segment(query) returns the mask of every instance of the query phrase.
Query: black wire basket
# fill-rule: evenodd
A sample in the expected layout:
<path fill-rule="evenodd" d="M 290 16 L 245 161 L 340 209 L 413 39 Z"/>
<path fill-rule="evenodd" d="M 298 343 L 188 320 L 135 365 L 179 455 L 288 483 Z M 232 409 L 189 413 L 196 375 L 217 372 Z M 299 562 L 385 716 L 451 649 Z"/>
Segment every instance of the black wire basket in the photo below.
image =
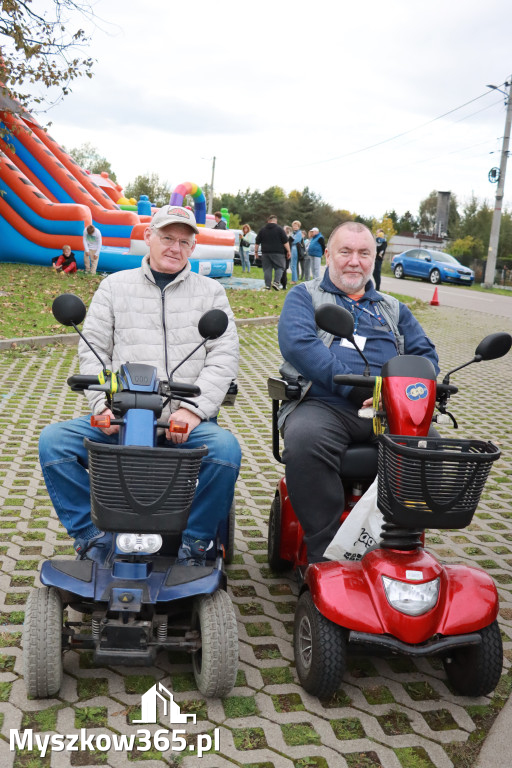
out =
<path fill-rule="evenodd" d="M 151 533 L 155 532 L 171 534 L 181 532 L 186 526 L 189 512 L 196 489 L 198 474 L 202 459 L 209 452 L 206 446 L 195 449 L 111 445 L 98 443 L 85 439 L 84 444 L 88 451 L 91 494 L 91 517 L 94 524 L 102 531 Z"/>
<path fill-rule="evenodd" d="M 379 439 L 378 474 L 378 505 L 386 520 L 406 528 L 436 528 L 440 529 L 463 528 L 470 524 L 493 462 L 499 458 L 500 450 L 493 443 L 478 440 L 411 437 L 383 434 Z"/>

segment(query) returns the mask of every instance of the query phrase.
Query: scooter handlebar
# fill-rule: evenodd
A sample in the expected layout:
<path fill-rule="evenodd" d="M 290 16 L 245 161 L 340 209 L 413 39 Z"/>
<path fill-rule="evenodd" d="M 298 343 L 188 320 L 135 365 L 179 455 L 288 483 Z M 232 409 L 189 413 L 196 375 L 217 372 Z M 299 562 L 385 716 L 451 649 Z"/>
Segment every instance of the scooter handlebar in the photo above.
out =
<path fill-rule="evenodd" d="M 98 385 L 99 383 L 98 375 L 88 375 L 76 374 L 71 376 L 67 379 L 67 383 L 73 391 L 82 391 L 89 388 L 89 386 Z"/>
<path fill-rule="evenodd" d="M 178 397 L 180 396 L 196 397 L 202 394 L 200 388 L 196 385 L 170 381 L 172 382 L 161 382 L 160 387 L 160 395 Z"/>
<path fill-rule="evenodd" d="M 352 374 L 336 374 L 333 379 L 335 384 L 346 385 L 344 386 L 366 387 L 370 389 L 374 387 L 376 378 L 375 376 L 368 376 Z"/>

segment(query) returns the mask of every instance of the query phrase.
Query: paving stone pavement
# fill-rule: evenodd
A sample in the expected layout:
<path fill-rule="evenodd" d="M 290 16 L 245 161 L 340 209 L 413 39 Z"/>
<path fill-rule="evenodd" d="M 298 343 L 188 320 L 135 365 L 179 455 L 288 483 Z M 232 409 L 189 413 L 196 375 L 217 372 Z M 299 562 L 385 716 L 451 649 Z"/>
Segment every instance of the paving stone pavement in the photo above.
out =
<path fill-rule="evenodd" d="M 352 657 L 342 688 L 330 702 L 322 702 L 304 692 L 298 684 L 293 663 L 292 628 L 297 589 L 292 575 L 275 577 L 266 564 L 266 538 L 269 507 L 282 469 L 271 456 L 270 403 L 266 394 L 266 377 L 277 372 L 279 364 L 275 325 L 240 327 L 242 358 L 236 407 L 223 409 L 220 421 L 237 435 L 243 449 L 243 464 L 236 492 L 237 517 L 235 562 L 229 567 L 229 590 L 236 608 L 240 643 L 240 669 L 235 689 L 225 700 L 203 700 L 196 688 L 187 656 L 160 654 L 154 668 L 93 668 L 89 654 L 66 653 L 64 682 L 58 698 L 44 701 L 27 700 L 24 687 L 20 641 L 24 604 L 44 558 L 73 555 L 71 544 L 50 505 L 37 460 L 37 437 L 44 424 L 84 414 L 85 399 L 69 391 L 64 381 L 77 370 L 75 349 L 62 347 L 0 352 L 0 702 L 0 766 L 11 767 L 97 765 L 124 766 L 143 756 L 146 768 L 169 766 L 224 768 L 231 766 L 273 768 L 471 768 L 483 716 L 496 704 L 496 696 L 471 699 L 455 695 L 447 685 L 442 665 L 434 661 L 367 657 Z M 485 568 L 493 575 L 500 595 L 500 620 L 505 650 L 504 674 L 497 693 L 503 698 L 510 692 L 512 651 L 512 362 L 512 354 L 503 360 L 471 366 L 453 377 L 461 392 L 450 402 L 460 425 L 458 436 L 491 439 L 500 444 L 504 456 L 495 464 L 472 525 L 462 531 L 428 531 L 427 544 L 445 563 L 466 562 Z M 194 754 L 102 752 L 54 752 L 43 758 L 9 748 L 9 729 L 32 728 L 38 732 L 72 733 L 85 726 L 88 733 L 133 734 L 140 707 L 140 695 L 159 679 L 171 691 L 184 711 L 197 713 L 197 724 L 187 730 L 188 738 L 220 728 L 220 751 L 199 758 Z M 512 321 L 440 307 L 419 316 L 439 349 L 443 371 L 469 360 L 481 337 L 498 329 L 512 331 Z"/>

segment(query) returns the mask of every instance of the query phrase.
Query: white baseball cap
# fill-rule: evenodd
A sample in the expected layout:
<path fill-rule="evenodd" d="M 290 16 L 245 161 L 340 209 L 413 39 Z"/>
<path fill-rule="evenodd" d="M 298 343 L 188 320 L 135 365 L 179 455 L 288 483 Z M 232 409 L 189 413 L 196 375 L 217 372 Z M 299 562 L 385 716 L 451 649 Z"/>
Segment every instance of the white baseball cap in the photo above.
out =
<path fill-rule="evenodd" d="M 195 233 L 199 233 L 194 214 L 189 209 L 178 206 L 165 205 L 158 210 L 153 217 L 150 225 L 152 228 L 159 229 L 171 224 L 183 224 L 189 226 Z"/>

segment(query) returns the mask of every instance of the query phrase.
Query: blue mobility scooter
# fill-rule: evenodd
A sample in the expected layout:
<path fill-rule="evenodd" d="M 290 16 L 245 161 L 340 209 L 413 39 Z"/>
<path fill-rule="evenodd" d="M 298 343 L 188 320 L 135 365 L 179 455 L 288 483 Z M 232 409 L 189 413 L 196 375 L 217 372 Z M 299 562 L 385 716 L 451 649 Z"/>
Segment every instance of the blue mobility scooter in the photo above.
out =
<path fill-rule="evenodd" d="M 224 562 L 232 559 L 234 542 L 234 505 L 228 520 L 220 529 L 205 566 L 186 567 L 175 560 L 195 492 L 201 460 L 208 452 L 206 445 L 198 449 L 168 448 L 157 446 L 157 428 L 170 426 L 158 420 L 164 407 L 173 397 L 190 403 L 201 392 L 197 386 L 168 380 L 159 382 L 153 366 L 125 363 L 117 374 L 104 370 L 100 376 L 73 375 L 67 381 L 73 391 L 103 390 L 115 419 L 109 422 L 120 425 L 118 446 L 85 441 L 88 450 L 92 521 L 100 530 L 115 532 L 115 544 L 103 566 L 89 560 L 52 559 L 43 563 L 40 575 L 42 586 L 31 591 L 27 602 L 23 637 L 25 682 L 29 697 L 46 698 L 57 694 L 62 683 L 62 651 L 92 649 L 96 665 L 152 665 L 159 650 L 190 652 L 197 686 L 204 697 L 225 697 L 235 684 L 238 665 L 238 638 L 234 608 L 226 590 Z M 57 297 L 52 308 L 57 321 L 77 329 L 87 313 L 82 300 L 70 293 Z M 198 329 L 204 341 L 220 337 L 229 323 L 225 313 L 215 309 L 203 314 Z M 66 606 L 85 615 L 84 621 L 63 621 Z M 233 382 L 224 404 L 233 404 L 237 386 Z"/>

